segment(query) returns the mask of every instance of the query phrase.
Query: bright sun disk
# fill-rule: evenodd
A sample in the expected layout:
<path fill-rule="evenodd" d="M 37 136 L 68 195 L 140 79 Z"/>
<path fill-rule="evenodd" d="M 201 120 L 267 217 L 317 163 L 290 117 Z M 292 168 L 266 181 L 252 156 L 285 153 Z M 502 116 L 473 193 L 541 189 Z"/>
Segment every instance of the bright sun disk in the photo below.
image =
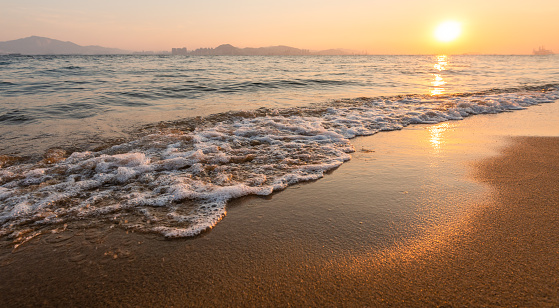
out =
<path fill-rule="evenodd" d="M 444 42 L 449 42 L 454 40 L 460 35 L 461 31 L 461 27 L 460 23 L 453 21 L 448 21 L 441 24 L 436 28 L 435 32 L 435 36 L 439 41 Z"/>

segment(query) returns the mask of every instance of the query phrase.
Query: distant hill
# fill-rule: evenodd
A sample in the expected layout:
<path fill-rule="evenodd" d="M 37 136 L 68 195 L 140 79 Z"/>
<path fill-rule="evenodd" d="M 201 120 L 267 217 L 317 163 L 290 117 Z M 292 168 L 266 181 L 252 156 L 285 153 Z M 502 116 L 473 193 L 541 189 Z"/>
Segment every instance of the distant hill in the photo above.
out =
<path fill-rule="evenodd" d="M 279 55 L 308 55 L 310 54 L 308 50 L 301 49 L 285 46 L 259 47 L 261 48 L 240 48 L 233 46 L 229 44 L 224 44 L 214 48 L 200 48 L 192 51 L 187 54 L 192 55 L 227 55 L 250 56 Z"/>
<path fill-rule="evenodd" d="M 129 54 L 132 52 L 114 48 L 109 48 L 98 46 L 81 46 L 71 42 L 67 42 L 43 37 L 33 36 L 25 38 L 10 41 L 0 42 L 0 54 L 13 54 L 15 53 L 25 55 L 90 55 L 113 54 Z"/>
<path fill-rule="evenodd" d="M 10 41 L 0 42 L 0 55 L 5 54 L 40 55 L 92 55 L 115 54 L 134 54 L 134 52 L 113 48 L 109 48 L 98 46 L 81 46 L 71 42 L 67 42 L 38 36 L 29 37 Z M 277 46 L 254 48 L 239 48 L 226 43 L 215 48 L 200 48 L 186 53 L 189 55 L 223 55 L 256 56 L 291 55 L 295 56 L 302 55 L 354 55 L 359 53 L 350 50 L 340 49 L 332 49 L 320 51 L 313 51 L 286 46 Z M 165 54 L 164 51 L 159 54 Z"/>
<path fill-rule="evenodd" d="M 344 49 L 327 49 L 329 50 L 315 51 L 311 53 L 314 55 L 362 55 L 365 53 L 360 53 L 352 50 Z"/>
<path fill-rule="evenodd" d="M 188 55 L 228 55 L 251 56 L 262 56 L 285 55 L 352 55 L 357 53 L 350 50 L 337 49 L 333 49 L 321 51 L 313 51 L 286 46 L 277 46 L 254 48 L 239 48 L 226 43 L 215 48 L 201 48 L 188 52 Z"/>

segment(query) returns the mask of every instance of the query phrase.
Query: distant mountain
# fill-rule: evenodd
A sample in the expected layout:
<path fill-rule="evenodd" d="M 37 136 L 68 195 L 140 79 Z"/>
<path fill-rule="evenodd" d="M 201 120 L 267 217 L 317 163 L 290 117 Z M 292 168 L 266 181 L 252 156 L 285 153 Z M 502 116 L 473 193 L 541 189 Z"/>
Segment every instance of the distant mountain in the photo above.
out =
<path fill-rule="evenodd" d="M 226 43 L 215 48 L 201 48 L 188 52 L 188 55 L 225 55 L 248 56 L 295 55 L 352 55 L 357 53 L 350 50 L 337 49 L 333 49 L 322 51 L 313 51 L 286 46 L 277 46 L 254 48 L 239 48 Z"/>
<path fill-rule="evenodd" d="M 43 37 L 33 36 L 25 38 L 10 41 L 0 42 L 0 54 L 11 54 L 16 53 L 26 55 L 89 55 L 112 54 L 129 54 L 132 52 L 114 48 L 109 48 L 98 46 L 81 46 L 71 42 L 67 42 Z"/>
<path fill-rule="evenodd" d="M 310 55 L 310 51 L 305 49 L 300 49 L 292 47 L 286 46 L 270 46 L 272 47 L 249 48 L 244 48 L 243 50 L 248 53 L 255 55 Z"/>
<path fill-rule="evenodd" d="M 5 54 L 40 55 L 92 55 L 115 54 L 133 54 L 133 52 L 114 48 L 109 48 L 98 46 L 81 46 L 71 42 L 67 42 L 43 37 L 32 36 L 30 37 L 9 41 L 0 42 L 0 55 Z M 215 48 L 200 48 L 186 53 L 189 55 L 223 55 L 256 56 L 291 55 L 295 56 L 302 55 L 354 55 L 359 53 L 350 50 L 340 49 L 332 49 L 320 51 L 313 51 L 286 46 L 277 46 L 254 48 L 239 48 L 226 43 Z M 163 52 L 159 54 L 169 54 Z M 152 54 L 151 52 L 146 54 Z"/>
<path fill-rule="evenodd" d="M 318 51 L 313 51 L 312 54 L 315 55 L 362 55 L 365 53 L 360 53 L 352 50 L 344 49 L 330 49 L 326 50 Z"/>

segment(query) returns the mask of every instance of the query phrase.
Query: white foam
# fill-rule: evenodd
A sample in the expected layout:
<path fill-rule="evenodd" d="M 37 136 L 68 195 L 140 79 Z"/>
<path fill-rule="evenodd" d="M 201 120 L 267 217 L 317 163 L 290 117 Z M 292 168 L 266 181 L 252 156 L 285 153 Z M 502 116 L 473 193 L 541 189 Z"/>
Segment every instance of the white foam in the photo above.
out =
<path fill-rule="evenodd" d="M 485 94 L 438 99 L 422 96 L 345 101 L 313 116 L 298 115 L 296 109 L 287 116 L 281 116 L 279 111 L 271 110 L 268 116 L 246 118 L 235 117 L 208 127 L 200 127 L 192 132 L 182 132 L 154 134 L 98 152 L 74 152 L 65 160 L 49 165 L 43 163 L 16 165 L 0 169 L 0 234 L 18 235 L 22 228 L 31 226 L 56 228 L 56 224 L 80 220 L 112 220 L 122 218 L 122 224 L 130 228 L 160 233 L 169 237 L 194 236 L 218 223 L 226 213 L 226 205 L 229 200 L 248 195 L 267 195 L 299 182 L 320 179 L 326 171 L 334 169 L 349 159 L 354 149 L 349 140 L 356 136 L 370 135 L 380 131 L 397 130 L 414 123 L 435 123 L 451 120 L 459 120 L 472 115 L 522 109 L 532 105 L 559 99 L 558 91 L 520 91 L 515 93 Z"/>

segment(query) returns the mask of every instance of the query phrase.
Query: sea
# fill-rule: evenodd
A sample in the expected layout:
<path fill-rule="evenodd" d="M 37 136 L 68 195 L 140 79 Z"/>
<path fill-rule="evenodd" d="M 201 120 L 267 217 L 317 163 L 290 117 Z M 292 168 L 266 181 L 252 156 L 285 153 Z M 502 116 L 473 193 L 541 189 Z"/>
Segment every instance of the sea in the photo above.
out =
<path fill-rule="evenodd" d="M 319 179 L 351 158 L 354 152 L 351 138 L 404 129 L 411 125 L 453 121 L 480 114 L 509 112 L 559 100 L 559 56 L 447 56 L 443 55 L 393 56 L 151 56 L 116 55 L 96 56 L 12 56 L 0 56 L 0 235 L 21 243 L 45 232 L 58 232 L 72 226 L 91 226 L 118 221 L 120 227 L 170 238 L 196 236 L 217 225 L 226 214 L 228 201 L 248 195 L 269 195 L 297 183 Z"/>

